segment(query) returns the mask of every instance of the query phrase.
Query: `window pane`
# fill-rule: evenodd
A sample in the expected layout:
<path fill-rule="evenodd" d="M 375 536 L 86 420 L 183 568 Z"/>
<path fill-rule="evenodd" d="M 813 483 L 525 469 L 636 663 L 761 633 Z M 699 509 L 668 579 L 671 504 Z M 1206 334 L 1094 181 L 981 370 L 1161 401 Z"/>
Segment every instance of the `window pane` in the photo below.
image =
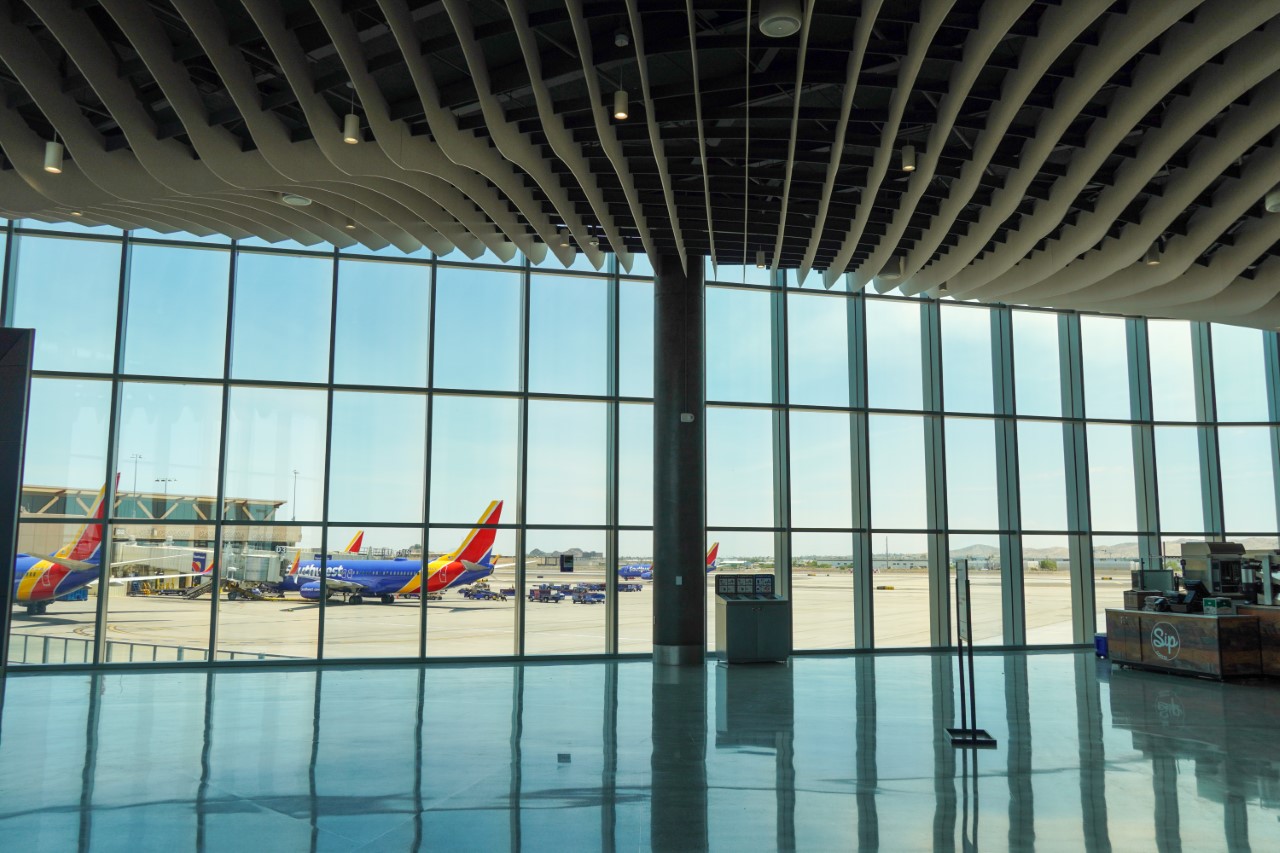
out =
<path fill-rule="evenodd" d="M 1218 429 L 1225 526 L 1228 531 L 1265 533 L 1276 530 L 1275 479 L 1276 464 L 1271 449 L 1271 429 L 1258 427 L 1226 427 Z"/>
<path fill-rule="evenodd" d="M 928 557 L 926 535 L 876 532 L 872 534 L 873 568 L 875 573 L 872 596 L 874 612 L 873 623 L 874 644 L 878 648 L 896 648 L 930 646 Z"/>
<path fill-rule="evenodd" d="M 320 585 L 318 571 L 322 529 L 318 527 L 281 527 L 261 525 L 227 525 L 222 528 L 222 573 L 239 587 L 269 589 L 278 588 L 297 555 L 303 572 L 309 564 L 311 574 L 295 575 L 284 602 L 257 601 L 237 590 L 218 593 L 218 617 L 217 660 L 311 659 L 316 658 L 320 609 L 315 603 Z M 339 596 L 329 602 L 335 609 L 343 606 Z"/>
<path fill-rule="evenodd" d="M 624 396 L 653 397 L 654 335 L 654 288 L 652 282 L 624 281 L 619 284 L 619 393 Z"/>
<path fill-rule="evenodd" d="M 1086 430 L 1089 461 L 1090 502 L 1092 526 L 1095 531 L 1131 531 L 1137 528 L 1136 502 L 1133 460 L 1132 429 L 1127 426 L 1089 424 Z"/>
<path fill-rule="evenodd" d="M 794 404 L 849 406 L 848 298 L 844 297 L 835 298 L 791 293 L 787 295 L 788 305 L 788 389 L 790 402 Z"/>
<path fill-rule="evenodd" d="M 34 369 L 104 372 L 113 370 L 119 281 L 121 270 L 121 243 L 113 242 L 22 236 L 14 238 L 12 250 L 13 303 L 9 324 L 15 328 L 36 328 L 34 360 Z"/>
<path fill-rule="evenodd" d="M 607 406 L 601 403 L 573 402 L 533 400 L 529 402 L 528 425 L 527 521 L 531 523 L 560 523 L 603 524 L 606 520 L 606 440 Z"/>
<path fill-rule="evenodd" d="M 93 562 L 102 556 L 102 526 L 79 523 L 21 523 L 18 532 L 18 554 L 15 561 L 16 592 L 10 630 L 9 663 L 87 663 L 92 662 L 98 587 L 88 585 L 99 578 L 99 569 L 76 570 L 52 565 L 42 556 L 54 554 L 63 547 L 71 546 L 88 558 L 83 562 Z M 97 489 L 87 498 L 91 506 Z"/>
<path fill-rule="evenodd" d="M 1022 528 L 1029 530 L 1067 530 L 1068 526 L 1063 428 L 1061 423 L 1022 421 L 1018 423 L 1020 504 Z"/>
<path fill-rule="evenodd" d="M 1072 606 L 1070 581 L 1072 569 L 1070 564 L 1068 544 L 1066 536 L 1023 536 L 1024 586 L 1026 637 L 1028 644 L 1072 643 L 1073 639 Z M 1107 601 L 1106 607 L 1119 607 L 1123 604 L 1120 589 L 1128 587 L 1129 574 L 1123 573 L 1124 583 L 1113 587 L 1114 581 L 1094 580 L 1097 599 Z M 1107 572 L 1109 577 L 1119 577 L 1121 573 Z M 1104 625 L 1098 630 L 1106 630 Z"/>
<path fill-rule="evenodd" d="M 232 374 L 235 378 L 322 382 L 328 378 L 330 318 L 332 296 L 333 260 L 328 257 L 309 257 L 248 253 L 240 253 L 237 262 L 234 319 L 232 342 Z"/>
<path fill-rule="evenodd" d="M 618 650 L 623 653 L 652 651 L 653 622 L 652 548 L 653 534 L 650 530 L 638 531 L 623 530 L 618 532 L 618 564 L 615 570 L 620 571 L 618 605 Z M 649 578 L 644 577 L 647 568 L 650 574 Z"/>
<path fill-rule="evenodd" d="M 518 499 L 517 480 L 519 405 L 516 399 L 436 395 L 433 402 L 432 422 L 431 493 L 430 515 L 433 523 L 473 523 L 492 500 L 505 501 L 504 522 L 515 522 Z"/>
<path fill-rule="evenodd" d="M 772 402 L 772 345 L 771 294 L 722 288 L 706 288 L 706 392 L 708 400 L 742 402 Z"/>
<path fill-rule="evenodd" d="M 604 530 L 530 530 L 526 535 L 526 598 L 533 589 L 541 590 L 544 584 L 556 587 L 564 599 L 557 602 L 527 602 L 525 613 L 525 650 L 527 654 L 599 654 L 604 652 L 605 615 L 608 605 L 604 591 Z M 572 573 L 561 571 L 560 558 L 562 554 L 573 555 Z"/>
<path fill-rule="evenodd" d="M 873 415 L 868 417 L 872 522 L 875 528 L 923 529 L 927 527 L 926 500 L 926 478 L 924 458 L 924 419 L 917 417 Z"/>
<path fill-rule="evenodd" d="M 494 270 L 440 267 L 437 272 L 433 378 L 434 387 L 512 391 L 520 388 L 521 306 L 521 273 Z"/>
<path fill-rule="evenodd" d="M 1098 631 L 1106 631 L 1105 609 L 1119 609 L 1123 607 L 1123 590 L 1130 588 L 1130 571 L 1138 566 L 1140 555 L 1138 544 L 1132 536 L 1096 536 L 1092 536 L 1092 551 L 1095 588 L 1095 622 Z"/>
<path fill-rule="evenodd" d="M 102 486 L 106 472 L 107 430 L 112 386 L 108 382 L 38 378 L 32 379 L 23 473 L 23 514 L 42 513 L 80 516 L 88 514 L 94 496 Z M 69 489 L 79 491 L 78 495 L 63 493 Z"/>
<path fill-rule="evenodd" d="M 630 271 L 623 269 L 621 264 L 619 264 L 619 273 L 623 275 L 653 277 L 654 271 L 649 258 L 643 253 L 636 253 L 632 255 L 632 266 Z"/>
<path fill-rule="evenodd" d="M 531 264 L 534 268 L 556 271 L 567 269 L 576 271 L 591 272 L 597 271 L 588 256 L 575 249 L 574 256 L 567 268 L 556 255 L 549 251 L 541 263 Z M 599 271 L 607 271 L 607 256 L 601 267 Z"/>
<path fill-rule="evenodd" d="M 212 599 L 206 595 L 191 601 L 184 596 L 212 579 L 192 574 L 212 570 L 214 529 L 211 523 L 175 524 L 152 523 L 133 525 L 113 525 L 110 544 L 112 574 L 117 580 L 107 586 L 107 661 L 132 663 L 198 661 L 207 660 Z"/>
<path fill-rule="evenodd" d="M 991 336 L 990 310 L 943 304 L 941 308 L 941 322 L 945 410 L 952 412 L 974 412 L 989 413 L 993 411 Z"/>
<path fill-rule="evenodd" d="M 201 377 L 222 377 L 224 370 L 227 302 L 230 261 L 230 252 L 158 246 L 134 245 L 131 249 L 124 371 L 128 373 Z"/>
<path fill-rule="evenodd" d="M 418 387 L 427 385 L 431 269 L 428 265 L 341 260 L 339 266 L 334 376 L 337 383 L 412 386 Z"/>
<path fill-rule="evenodd" d="M 230 390 L 226 464 L 225 507 L 226 518 L 234 520 L 275 518 L 312 521 L 321 519 L 325 458 L 326 395 L 324 391 L 234 387 Z"/>
<path fill-rule="evenodd" d="M 418 657 L 421 617 L 422 527 L 378 527 L 363 531 L 358 551 L 343 551 L 362 531 L 356 527 L 331 527 L 328 532 L 326 576 L 358 585 L 359 605 L 354 595 L 338 594 L 328 602 L 325 613 L 324 654 L 326 658 L 355 657 L 368 658 Z M 377 619 L 377 629 L 371 629 L 370 622 Z"/>
<path fill-rule="evenodd" d="M 921 409 L 923 400 L 920 334 L 920 305 L 914 301 L 867 298 L 866 303 L 866 322 L 869 405 L 878 408 Z"/>
<path fill-rule="evenodd" d="M 1149 362 L 1151 372 L 1153 416 L 1155 420 L 1175 420 L 1196 421 L 1196 411 L 1193 378 L 1191 327 L 1188 322 L 1149 320 L 1148 327 Z"/>
<path fill-rule="evenodd" d="M 1214 325 L 1211 330 L 1217 416 L 1220 421 L 1268 421 L 1268 404 L 1265 376 L 1265 333 L 1259 330 L 1232 326 Z"/>
<path fill-rule="evenodd" d="M 1086 414 L 1091 418 L 1130 419 L 1128 375 L 1127 342 L 1125 320 L 1118 318 L 1085 316 L 1080 319 Z"/>
<path fill-rule="evenodd" d="M 205 512 L 211 510 L 216 501 L 219 445 L 221 430 L 222 391 L 220 386 L 126 383 L 122 386 L 118 443 L 118 464 L 122 475 L 119 487 L 119 516 L 135 518 L 194 520 L 197 516 L 190 500 L 179 502 L 177 495 L 199 498 Z"/>
<path fill-rule="evenodd" d="M 994 422 L 984 419 L 947 418 L 945 426 L 948 515 L 948 527 L 954 530 L 999 530 L 995 433 Z"/>
<path fill-rule="evenodd" d="M 652 525 L 654 497 L 653 492 L 653 406 L 645 404 L 621 404 L 619 408 L 619 487 L 619 523 L 626 525 Z"/>
<path fill-rule="evenodd" d="M 535 275 L 531 277 L 530 308 L 529 390 L 533 391 L 599 395 L 607 392 L 608 342 L 608 283 L 602 278 Z"/>
<path fill-rule="evenodd" d="M 492 542 L 486 537 L 480 539 L 480 547 L 490 546 L 494 572 L 477 583 L 462 583 L 475 575 L 450 576 L 447 572 L 436 570 L 430 575 L 437 580 L 428 582 L 426 654 L 430 657 L 505 655 L 513 654 L 515 599 L 518 592 L 515 585 L 515 531 L 508 529 L 492 530 Z M 451 561 L 440 560 L 442 555 L 452 554 L 464 546 L 471 534 L 471 527 L 456 528 L 433 528 L 428 533 L 429 561 L 440 567 Z M 491 594 L 475 594 L 486 586 Z M 483 506 L 476 509 L 475 522 Z"/>
<path fill-rule="evenodd" d="M 994 534 L 977 535 L 963 534 L 948 536 L 949 559 L 948 584 L 952 591 L 956 585 L 956 559 L 969 560 L 971 635 L 974 645 L 999 645 L 1004 641 L 1002 601 L 1003 597 L 1002 576 L 1006 568 L 1002 565 L 998 536 Z M 949 595 L 953 636 L 958 622 L 958 603 L 954 593 Z"/>
<path fill-rule="evenodd" d="M 707 516 L 709 525 L 772 527 L 774 523 L 772 458 L 773 413 L 769 410 L 708 407 L 706 411 L 707 482 Z"/>
<path fill-rule="evenodd" d="M 332 444 L 330 461 L 329 514 L 330 520 L 421 523 L 425 463 L 426 395 L 335 392 L 333 400 Z M 393 547 L 382 543 L 379 547 Z"/>
<path fill-rule="evenodd" d="M 1204 528 L 1198 435 L 1198 429 L 1194 427 L 1156 427 L 1154 431 L 1161 531 L 1194 532 Z"/>
<path fill-rule="evenodd" d="M 850 452 L 850 414 L 794 411 L 790 415 L 790 436 L 791 524 L 797 528 L 813 527 L 846 528 L 852 526 L 852 472 Z"/>
<path fill-rule="evenodd" d="M 854 632 L 852 535 L 848 533 L 798 533 L 792 535 L 791 595 L 793 611 L 793 646 L 797 649 L 830 649 L 855 647 Z"/>
<path fill-rule="evenodd" d="M 1028 311 L 1012 311 L 1014 336 L 1016 409 L 1020 414 L 1054 416 L 1061 415 L 1061 380 L 1059 355 L 1058 314 Z"/>

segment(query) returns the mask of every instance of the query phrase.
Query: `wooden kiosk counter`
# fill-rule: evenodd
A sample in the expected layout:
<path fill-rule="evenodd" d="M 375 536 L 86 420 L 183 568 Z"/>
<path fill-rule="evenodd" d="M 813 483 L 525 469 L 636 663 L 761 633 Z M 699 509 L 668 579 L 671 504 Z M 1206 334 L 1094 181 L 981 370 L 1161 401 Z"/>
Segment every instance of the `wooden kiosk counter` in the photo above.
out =
<path fill-rule="evenodd" d="M 1106 613 L 1108 654 L 1112 662 L 1155 670 L 1220 679 L 1263 675 L 1259 615 L 1214 615 L 1108 609 Z M 1280 650 L 1268 644 L 1272 658 Z M 1253 610 L 1273 608 L 1248 608 Z"/>

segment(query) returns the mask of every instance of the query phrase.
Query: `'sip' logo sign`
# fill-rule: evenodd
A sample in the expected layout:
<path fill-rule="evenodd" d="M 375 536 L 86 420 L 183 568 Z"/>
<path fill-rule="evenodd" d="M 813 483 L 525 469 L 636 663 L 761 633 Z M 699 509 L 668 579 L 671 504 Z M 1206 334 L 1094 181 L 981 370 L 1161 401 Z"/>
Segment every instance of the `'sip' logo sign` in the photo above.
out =
<path fill-rule="evenodd" d="M 1166 661 L 1172 661 L 1178 657 L 1181 644 L 1177 629 L 1168 622 L 1159 622 L 1152 628 L 1150 640 L 1152 648 L 1157 657 Z"/>

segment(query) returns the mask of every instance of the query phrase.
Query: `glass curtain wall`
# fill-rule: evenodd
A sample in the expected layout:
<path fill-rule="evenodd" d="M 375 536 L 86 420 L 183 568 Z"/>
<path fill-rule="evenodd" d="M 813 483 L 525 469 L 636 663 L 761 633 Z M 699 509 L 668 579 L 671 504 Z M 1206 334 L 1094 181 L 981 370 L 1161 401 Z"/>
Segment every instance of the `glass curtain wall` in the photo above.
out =
<path fill-rule="evenodd" d="M 653 284 L 647 265 L 635 277 L 578 263 L 569 272 L 486 255 L 473 262 L 458 253 L 442 258 L 227 241 L 4 222 L 4 323 L 36 329 L 37 350 L 23 488 L 19 567 L 45 579 L 21 590 L 12 637 L 13 663 L 209 660 L 367 659 L 643 652 L 651 646 Z M 60 578 L 38 570 L 48 555 L 73 561 Z"/>
<path fill-rule="evenodd" d="M 25 605 L 15 609 L 14 662 L 433 657 L 644 652 L 650 647 L 652 607 L 653 282 L 645 276 L 515 263 L 287 248 L 5 223 L 4 323 L 38 329 L 20 534 Z M 959 559 L 970 566 L 977 642 L 1009 645 L 1086 642 L 1138 563 L 1177 560 L 1184 540 L 1230 537 L 1252 549 L 1276 547 L 1280 353 L 1275 333 L 1174 321 L 1088 315 L 820 288 L 765 271 L 721 267 L 706 291 L 708 555 L 716 572 L 775 572 L 794 603 L 796 649 L 924 647 L 949 644 L 954 634 L 952 578 Z M 52 554 L 71 561 L 60 578 L 30 569 Z"/>
<path fill-rule="evenodd" d="M 1253 549 L 1276 548 L 1277 338 L 1273 333 L 1204 324 L 994 306 L 806 286 L 791 275 L 741 277 L 735 272 L 707 284 L 708 540 L 719 542 L 719 571 L 775 571 L 793 600 L 796 649 L 928 647 L 954 642 L 954 568 L 959 559 L 969 562 L 975 641 L 981 644 L 1038 645 L 1090 642 L 1106 608 L 1121 606 L 1131 567 L 1178 558 L 1184 541 L 1226 537 Z"/>

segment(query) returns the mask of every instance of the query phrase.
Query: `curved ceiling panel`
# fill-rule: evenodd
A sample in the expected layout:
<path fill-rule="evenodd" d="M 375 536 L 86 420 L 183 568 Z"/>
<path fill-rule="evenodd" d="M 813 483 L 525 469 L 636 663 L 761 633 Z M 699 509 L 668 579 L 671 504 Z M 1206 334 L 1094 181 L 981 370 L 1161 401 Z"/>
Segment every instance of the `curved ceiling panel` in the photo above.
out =
<path fill-rule="evenodd" d="M 0 215 L 300 242 L 511 258 L 518 249 L 537 261 L 571 265 L 580 252 L 598 269 L 612 252 L 625 270 L 636 251 L 734 265 L 762 254 L 773 269 L 793 269 L 830 287 L 848 273 L 851 285 L 984 301 L 1219 320 L 1268 328 L 1280 326 L 1280 214 L 1266 213 L 1263 198 L 1280 184 L 1280 0 L 1168 0 L 1162 3 L 945 0 L 805 0 L 797 33 L 772 39 L 757 29 L 760 0 L 154 0 L 0 0 Z M 44 170 L 46 142 L 66 146 L 60 174 Z M 311 199 L 306 207 L 283 204 L 286 193 Z M 613 118 L 615 97 L 629 107 Z"/>

